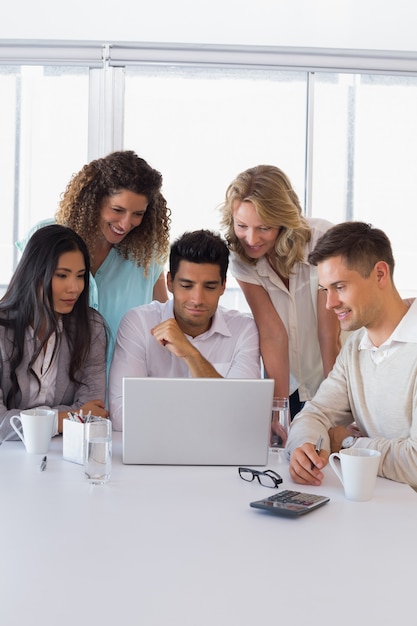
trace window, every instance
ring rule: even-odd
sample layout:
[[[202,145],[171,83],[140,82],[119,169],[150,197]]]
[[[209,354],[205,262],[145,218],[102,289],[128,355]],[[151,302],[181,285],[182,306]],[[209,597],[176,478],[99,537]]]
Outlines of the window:
[[[29,228],[42,218],[52,218],[57,208],[60,196],[72,175],[87,160],[89,76],[87,68],[75,68],[51,66],[0,66],[0,89],[2,96],[0,100],[0,180],[3,193],[4,210],[0,235],[0,252],[2,260],[0,267],[0,285],[6,286],[17,262],[17,250],[13,243],[26,234]]]
[[[294,183],[298,182],[298,188],[303,189],[306,122],[305,108],[307,88],[307,77],[305,73],[245,70],[176,68],[128,68],[126,73],[124,146],[135,150],[163,174],[165,195],[172,211],[171,238],[175,238],[185,231],[204,227],[219,231],[219,217],[218,207],[223,201],[227,186],[239,172],[260,162],[278,164],[285,171],[291,171]],[[248,311],[247,302],[233,278],[229,273],[226,292],[222,299],[222,305]]]
[[[231,46],[201,46],[145,44],[126,45],[70,43],[22,46],[0,43],[0,178],[5,206],[0,242],[1,261],[0,284],[6,285],[18,259],[14,242],[40,219],[53,217],[60,197],[73,173],[93,158],[117,149],[133,149],[163,174],[165,195],[172,210],[172,238],[194,227],[219,228],[219,208],[228,185],[238,172],[259,163],[275,163],[288,174],[308,215],[326,218],[335,223],[348,219],[364,219],[385,230],[392,241],[397,265],[395,279],[403,297],[417,295],[413,273],[417,256],[412,240],[414,232],[413,185],[417,158],[416,149],[417,61],[411,53],[362,52],[334,54],[330,51]],[[227,305],[245,309],[245,302],[232,278],[228,279]]]
[[[164,175],[164,191],[172,211],[172,232],[173,238],[188,229],[206,227],[219,229],[218,205],[223,201],[227,186],[240,171],[260,163],[273,163],[292,173],[292,178],[299,188],[303,188],[306,122],[305,107],[307,74],[287,72],[178,68],[153,70],[128,68],[126,73],[124,146],[134,149]]]
[[[312,215],[326,218],[334,222],[353,219],[366,221],[385,231],[391,240],[396,261],[395,277],[397,288],[404,297],[417,295],[417,284],[414,277],[417,258],[415,247],[415,220],[413,207],[415,176],[417,169],[417,119],[415,113],[417,109],[417,77],[341,74],[316,74],[315,86]]]
[[[402,220],[407,219],[409,199],[413,197],[413,171],[416,171],[417,149],[414,144],[416,135],[417,78],[316,72],[310,76],[313,97],[308,130],[307,73],[252,70],[173,68],[129,68],[126,73],[124,145],[136,150],[163,173],[165,194],[172,209],[172,237],[188,229],[203,227],[219,229],[218,205],[222,202],[227,186],[238,172],[260,163],[275,163],[288,174],[308,215],[325,218],[334,223],[352,219],[365,220],[386,231],[392,242],[397,263],[396,282],[404,297],[417,294],[413,278],[416,256],[412,246],[413,228],[404,228]],[[229,299],[242,310],[246,304],[233,279],[229,277]],[[305,162],[307,147],[307,129],[311,146],[311,190],[306,189]]]

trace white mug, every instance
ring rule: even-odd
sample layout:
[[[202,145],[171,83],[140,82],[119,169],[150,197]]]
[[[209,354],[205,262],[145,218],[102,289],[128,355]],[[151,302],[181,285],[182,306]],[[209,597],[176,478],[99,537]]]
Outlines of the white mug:
[[[358,501],[366,501],[372,498],[379,466],[381,453],[375,450],[363,448],[350,448],[343,449],[336,453],[331,454],[329,458],[329,463],[343,485],[347,499]],[[340,459],[340,469],[336,466],[335,459]]]
[[[20,415],[15,415],[10,418],[10,424],[24,444],[28,453],[35,454],[46,454],[49,448],[56,416],[55,410],[52,410],[35,408],[21,411]],[[16,420],[19,420],[22,426],[23,434],[15,423]]]

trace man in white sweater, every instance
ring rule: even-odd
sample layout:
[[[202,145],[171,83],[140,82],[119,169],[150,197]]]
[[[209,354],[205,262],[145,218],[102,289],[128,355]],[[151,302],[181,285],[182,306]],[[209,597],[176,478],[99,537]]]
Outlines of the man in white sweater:
[[[301,484],[320,485],[325,475],[321,471],[326,464],[330,453],[350,446],[374,449],[381,452],[379,476],[417,486],[417,300],[410,307],[402,299],[393,282],[394,261],[389,240],[383,232],[361,222],[345,222],[330,229],[321,237],[309,257],[309,262],[318,266],[319,288],[327,293],[327,307],[337,315],[342,330],[352,331],[340,353],[330,374],[322,383],[315,396],[293,420],[287,445],[292,479]],[[320,455],[315,452],[315,444],[319,435],[324,438]]]

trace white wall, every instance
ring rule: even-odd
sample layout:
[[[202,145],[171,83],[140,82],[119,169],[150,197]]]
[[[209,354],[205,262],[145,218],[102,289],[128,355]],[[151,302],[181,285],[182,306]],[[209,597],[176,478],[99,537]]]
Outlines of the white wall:
[[[417,20],[417,3],[413,0],[118,0],[37,0],[15,0],[7,4],[0,22],[0,39],[47,39],[203,43],[235,44],[392,50],[417,50],[415,27]]]

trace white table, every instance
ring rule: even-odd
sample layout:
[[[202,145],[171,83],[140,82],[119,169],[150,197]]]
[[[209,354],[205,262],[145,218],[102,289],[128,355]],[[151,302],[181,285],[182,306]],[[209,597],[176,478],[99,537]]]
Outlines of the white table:
[[[62,439],[53,440],[45,473],[39,471],[40,457],[27,454],[19,441],[0,446],[0,496],[2,541],[0,618],[2,626],[96,625],[151,626],[252,626],[265,623],[316,626],[358,624],[374,625],[415,624],[417,494],[407,486],[378,478],[374,500],[364,503],[346,501],[336,475],[327,467],[324,485],[303,490],[330,495],[331,502],[302,519],[284,519],[249,508],[249,502],[274,492],[257,484],[241,481],[235,467],[174,467],[124,466],[121,461],[121,437],[114,433],[112,479],[106,486],[90,486],[84,479],[82,467],[62,460]],[[273,459],[269,465],[282,473],[285,488],[295,488],[288,476],[287,463],[275,465]]]

